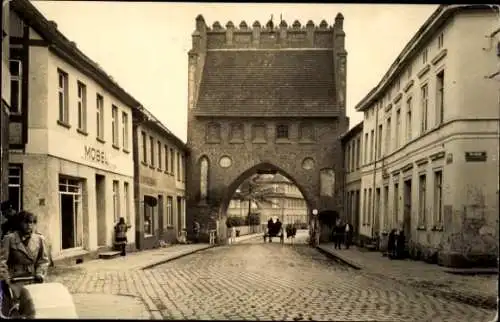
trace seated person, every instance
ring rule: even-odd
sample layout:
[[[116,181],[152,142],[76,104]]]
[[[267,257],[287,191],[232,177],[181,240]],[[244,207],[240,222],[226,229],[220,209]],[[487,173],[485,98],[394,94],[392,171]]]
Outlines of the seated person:
[[[32,299],[29,293],[22,284],[13,284],[9,283],[9,274],[7,265],[4,261],[0,261],[0,305],[1,319],[8,318],[13,319],[17,318],[24,319],[35,319],[35,307]]]

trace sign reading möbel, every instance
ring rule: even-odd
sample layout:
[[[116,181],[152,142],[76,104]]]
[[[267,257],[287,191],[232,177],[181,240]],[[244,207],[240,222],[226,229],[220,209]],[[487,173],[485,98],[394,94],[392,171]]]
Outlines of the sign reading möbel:
[[[90,161],[100,163],[106,165],[108,165],[108,159],[106,155],[105,151],[101,150],[85,145],[84,148],[84,159]]]

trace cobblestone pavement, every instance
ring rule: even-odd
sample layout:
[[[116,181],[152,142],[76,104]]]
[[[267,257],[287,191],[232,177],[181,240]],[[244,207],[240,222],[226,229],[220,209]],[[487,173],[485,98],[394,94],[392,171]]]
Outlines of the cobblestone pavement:
[[[477,306],[482,306],[488,308],[495,308],[496,304],[498,280],[498,275],[472,275],[470,276],[446,273],[441,266],[410,260],[390,260],[379,252],[364,251],[355,247],[348,249],[335,250],[333,244],[322,244],[319,247],[362,269],[366,273],[376,275],[414,287],[434,295],[452,299]]]
[[[53,279],[67,286],[76,297],[77,308],[82,317],[109,317],[109,310],[112,305],[117,318],[189,319],[304,320],[448,321],[491,321],[495,312],[430,296],[410,287],[398,283],[390,284],[386,279],[375,277],[339,264],[327,258],[316,250],[305,245],[281,245],[277,243],[265,244],[254,239],[237,244],[212,248],[145,270],[134,269],[126,270],[118,267],[114,270],[74,269]],[[117,295],[127,296],[127,300],[119,301]],[[104,295],[99,299],[96,294]]]
[[[317,251],[304,245],[257,244],[248,242],[238,245],[214,248],[144,271],[146,285],[149,295],[159,308],[163,317],[167,319],[239,319],[262,320],[342,320],[413,321],[491,321],[495,312],[449,301],[424,294],[412,288],[399,284],[389,284],[386,279],[369,276],[331,261]]]

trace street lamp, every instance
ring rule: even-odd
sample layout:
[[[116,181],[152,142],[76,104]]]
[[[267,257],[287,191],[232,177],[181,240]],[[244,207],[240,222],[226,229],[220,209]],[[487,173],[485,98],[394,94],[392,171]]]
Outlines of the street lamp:
[[[242,215],[242,206],[241,202],[242,202],[241,194],[241,190],[239,189],[240,188],[236,189],[236,194],[238,195],[239,203],[240,213],[240,217],[244,217]]]

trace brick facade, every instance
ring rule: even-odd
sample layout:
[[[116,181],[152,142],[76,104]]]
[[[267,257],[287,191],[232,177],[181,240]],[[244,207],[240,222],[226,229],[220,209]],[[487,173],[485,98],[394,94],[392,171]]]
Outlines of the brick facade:
[[[230,21],[224,30],[217,21],[208,29],[202,16],[196,18],[196,29],[193,35],[193,47],[189,54],[189,78],[188,145],[191,153],[187,163],[187,220],[189,229],[194,219],[199,221],[204,231],[216,228],[216,219],[223,221],[231,197],[238,186],[247,178],[259,170],[274,170],[280,172],[297,185],[307,202],[309,209],[342,211],[342,151],[339,137],[348,128],[348,121],[345,115],[345,68],[346,54],[344,46],[343,18],[340,13],[331,27],[324,21],[317,27],[311,21],[303,28],[297,21],[289,28],[283,20],[278,29],[268,25],[262,29],[257,21],[250,29],[243,21],[237,29]],[[208,159],[207,201],[201,199],[201,178],[200,161],[203,156]],[[332,188],[320,179],[326,172],[320,170],[332,170],[336,179]],[[286,139],[277,137],[278,128],[287,127]],[[219,165],[222,157],[228,157],[231,164]]]

